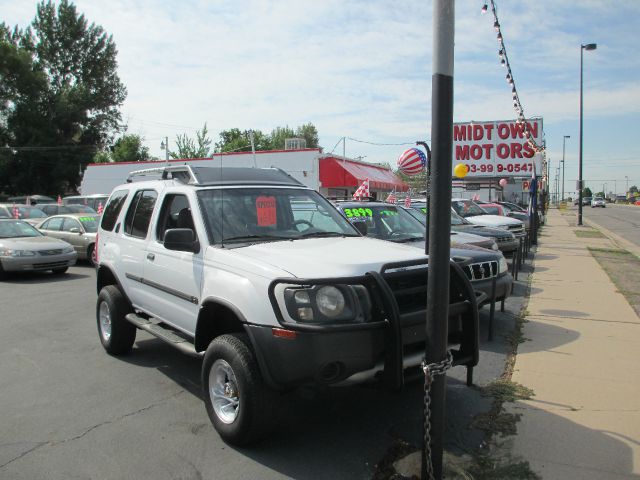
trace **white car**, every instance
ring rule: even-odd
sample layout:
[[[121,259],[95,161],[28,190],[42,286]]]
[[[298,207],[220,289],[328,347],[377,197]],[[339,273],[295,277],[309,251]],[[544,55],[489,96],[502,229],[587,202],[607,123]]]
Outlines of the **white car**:
[[[488,227],[495,227],[507,230],[517,236],[523,236],[525,233],[525,228],[523,222],[514,218],[503,216],[489,214],[478,205],[472,201],[467,199],[457,198],[451,201],[453,211],[473,224]]]
[[[211,422],[224,440],[239,446],[257,440],[275,426],[281,394],[299,385],[326,386],[380,379],[385,386],[398,390],[404,383],[404,369],[421,365],[425,340],[427,257],[415,248],[363,237],[324,197],[279,169],[193,167],[184,165],[134,172],[133,176],[149,175],[161,178],[123,184],[114,189],[102,214],[97,243],[97,325],[100,342],[110,355],[130,354],[139,328],[184,352],[204,356],[201,373],[204,403]],[[474,367],[478,360],[478,317],[475,291],[460,265],[451,261],[450,332],[455,343],[453,364]]]
[[[606,203],[603,197],[594,197],[591,202],[591,206],[592,208],[599,207],[605,208],[606,207]]]

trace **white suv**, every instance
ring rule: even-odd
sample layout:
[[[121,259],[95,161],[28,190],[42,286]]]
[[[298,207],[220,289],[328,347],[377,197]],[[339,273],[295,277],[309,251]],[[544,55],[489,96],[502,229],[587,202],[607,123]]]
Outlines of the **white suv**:
[[[161,173],[162,179],[132,182],[115,188],[104,210],[98,235],[97,322],[100,340],[108,353],[115,355],[130,353],[138,329],[143,329],[186,353],[204,356],[202,368],[203,398],[211,421],[224,440],[241,446],[264,435],[276,421],[277,394],[302,384],[329,385],[359,382],[377,378],[395,390],[403,386],[405,368],[418,368],[424,353],[426,305],[426,257],[410,247],[365,238],[323,197],[278,169],[176,167],[135,172],[134,177]],[[478,361],[478,319],[474,293],[462,270],[452,262],[450,337],[459,348],[453,352],[454,363],[472,368]]]

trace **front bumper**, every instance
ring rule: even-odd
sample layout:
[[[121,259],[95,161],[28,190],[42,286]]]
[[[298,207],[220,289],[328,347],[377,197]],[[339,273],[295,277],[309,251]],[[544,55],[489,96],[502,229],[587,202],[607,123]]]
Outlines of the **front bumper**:
[[[44,256],[39,254],[29,257],[0,257],[2,269],[7,272],[21,272],[44,271],[69,267],[75,265],[77,258],[77,254],[75,251],[70,253]]]
[[[406,369],[419,366],[424,354],[426,335],[426,267],[407,269],[423,262],[404,262],[385,266],[380,273],[370,272],[363,277],[344,279],[320,279],[316,280],[278,279],[271,284],[269,291],[271,302],[282,327],[296,334],[286,338],[275,335],[272,327],[246,325],[266,380],[274,388],[286,388],[303,384],[322,384],[327,385],[360,382],[378,378],[390,389],[396,390],[403,387]],[[371,321],[359,324],[339,325],[313,325],[291,322],[284,318],[274,294],[275,284],[323,284],[359,283],[366,286],[373,302]],[[452,262],[452,296],[448,321],[454,365],[476,366],[478,359],[478,296],[485,302],[485,295],[475,293],[470,283],[458,265]]]
[[[518,237],[512,239],[508,239],[504,241],[497,241],[497,244],[500,251],[505,252],[511,252],[517,250],[519,246],[519,241]]]
[[[499,301],[503,300],[509,297],[512,290],[513,278],[509,272],[505,272],[496,277],[496,300]],[[481,306],[491,302],[492,287],[493,279],[491,278],[473,281],[471,283],[474,290],[479,291],[485,294],[487,298],[479,305]]]

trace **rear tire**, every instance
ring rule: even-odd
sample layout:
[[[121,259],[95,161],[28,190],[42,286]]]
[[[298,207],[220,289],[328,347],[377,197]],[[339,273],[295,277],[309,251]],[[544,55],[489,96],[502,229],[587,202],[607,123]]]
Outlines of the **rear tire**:
[[[102,288],[99,294],[96,309],[96,315],[98,331],[100,340],[103,346],[108,353],[115,356],[130,353],[136,336],[136,327],[125,319],[125,315],[131,312],[131,307],[118,288],[113,285],[109,285]]]
[[[97,265],[95,251],[95,244],[90,244],[87,250],[87,259],[91,264],[91,265],[95,267]]]
[[[64,274],[68,269],[68,267],[65,267],[61,268],[57,268],[52,270],[52,273],[56,275]]]
[[[277,424],[277,394],[265,385],[254,354],[245,334],[228,334],[220,336],[213,340],[207,349],[202,366],[202,384],[204,400],[208,415],[216,430],[224,441],[234,445],[245,445],[263,437]]]

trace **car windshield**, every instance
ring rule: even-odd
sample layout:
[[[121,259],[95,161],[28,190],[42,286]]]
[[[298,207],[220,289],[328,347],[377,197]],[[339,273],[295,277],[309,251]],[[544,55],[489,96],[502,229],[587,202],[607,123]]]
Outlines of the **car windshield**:
[[[426,225],[426,208],[424,207],[414,207],[406,209],[406,212],[419,221],[424,225]]]
[[[95,215],[94,216],[89,215],[85,216],[77,217],[77,218],[81,223],[87,233],[96,233],[98,229],[99,220],[99,216]]]
[[[197,193],[211,243],[227,246],[248,244],[262,242],[338,236],[359,236],[358,232],[349,223],[325,198],[313,190],[284,188],[245,188],[239,188],[199,190]]]
[[[8,211],[4,208],[0,206],[0,218],[11,218],[11,216]]]
[[[17,207],[19,214],[20,219],[27,218],[46,218],[47,216],[43,211],[37,208],[31,207],[24,207],[20,206],[22,207]]]
[[[451,212],[451,225],[461,225],[468,224],[470,223],[461,217],[452,209]]]
[[[92,208],[86,205],[70,204],[65,207],[70,211],[68,212],[77,213],[83,213],[96,214],[96,211]]]
[[[354,205],[348,204],[341,207],[346,217],[351,221],[365,221],[367,224],[367,236],[375,238],[397,242],[406,242],[424,239],[425,231],[424,225],[410,214],[404,208],[393,205]]]
[[[0,222],[0,238],[12,238],[35,237],[43,236],[42,234],[28,223],[20,220],[4,220]]]
[[[468,200],[454,200],[451,202],[453,208],[457,214],[464,218],[465,217],[475,216],[482,215],[486,215],[487,213],[485,210],[473,202]]]
[[[483,205],[481,208],[486,212],[493,215],[500,215],[500,208],[496,206]]]

